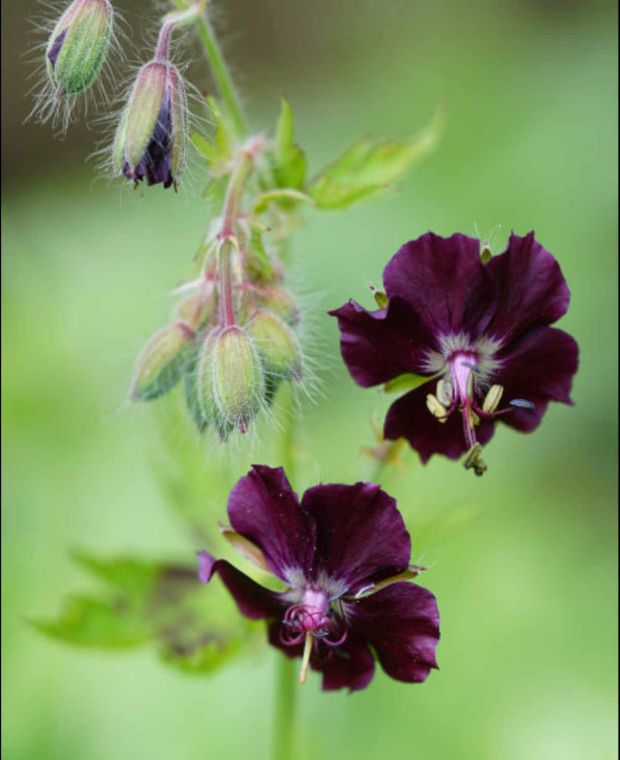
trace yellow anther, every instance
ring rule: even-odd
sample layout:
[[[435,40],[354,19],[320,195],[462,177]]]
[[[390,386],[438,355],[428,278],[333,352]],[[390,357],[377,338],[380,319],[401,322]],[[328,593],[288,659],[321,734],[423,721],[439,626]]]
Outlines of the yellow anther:
[[[446,407],[450,406],[453,401],[453,387],[451,381],[444,379],[440,379],[437,384],[436,391],[436,397],[440,404]]]
[[[492,385],[489,389],[484,399],[482,410],[488,414],[493,413],[498,407],[504,391],[503,386],[499,385]]]
[[[447,412],[446,408],[442,405],[434,395],[428,394],[426,397],[426,404],[429,411],[442,423],[446,421],[447,417]]]
[[[475,442],[471,447],[467,453],[464,462],[465,469],[473,469],[476,475],[480,476],[487,470],[487,466],[481,457],[483,451],[482,446],[479,442]]]

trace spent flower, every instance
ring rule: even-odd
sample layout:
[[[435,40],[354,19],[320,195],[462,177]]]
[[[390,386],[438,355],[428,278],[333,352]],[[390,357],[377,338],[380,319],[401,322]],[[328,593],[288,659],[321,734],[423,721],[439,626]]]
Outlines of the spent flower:
[[[228,511],[231,527],[223,530],[225,537],[261,569],[270,571],[285,587],[281,592],[266,589],[225,560],[216,560],[206,552],[199,552],[199,578],[206,583],[217,573],[246,618],[267,620],[269,643],[291,658],[302,657],[300,680],[304,682],[308,667],[321,672],[324,690],[365,688],[373,678],[375,666],[373,651],[387,675],[402,682],[423,682],[436,667],[435,651],[439,637],[439,620],[435,596],[428,590],[408,581],[423,569],[409,564],[411,549],[410,537],[394,500],[377,486],[369,483],[319,485],[306,491],[300,501],[292,489],[282,468],[256,466],[236,484],[229,497]]]
[[[342,355],[355,381],[364,387],[386,384],[412,389],[390,406],[383,430],[386,439],[406,438],[425,463],[435,452],[455,459],[466,453],[465,466],[480,474],[487,468],[481,457],[482,447],[492,437],[497,420],[525,433],[537,428],[551,400],[571,404],[570,391],[578,363],[578,347],[571,335],[550,326],[566,312],[571,295],[556,259],[535,240],[533,232],[523,237],[512,234],[505,252],[490,258],[482,257],[480,241],[458,233],[446,239],[430,232],[402,246],[384,269],[384,283],[388,306],[369,312],[353,300],[330,313],[339,321]]]

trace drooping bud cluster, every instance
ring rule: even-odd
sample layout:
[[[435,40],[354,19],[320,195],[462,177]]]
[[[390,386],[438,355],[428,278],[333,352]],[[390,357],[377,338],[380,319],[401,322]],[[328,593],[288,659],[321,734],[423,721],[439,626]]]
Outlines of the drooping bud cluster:
[[[224,441],[234,429],[246,432],[259,412],[270,405],[281,382],[302,380],[303,358],[297,331],[300,324],[299,310],[292,294],[277,282],[264,286],[248,279],[238,259],[230,269],[237,271],[233,279],[232,307],[236,322],[227,325],[223,315],[221,286],[217,281],[217,257],[213,257],[212,266],[204,274],[194,293],[184,296],[174,309],[174,321],[156,333],[147,343],[137,361],[131,393],[132,400],[147,401],[161,397],[183,380],[185,400],[189,412],[200,432],[212,427]]]

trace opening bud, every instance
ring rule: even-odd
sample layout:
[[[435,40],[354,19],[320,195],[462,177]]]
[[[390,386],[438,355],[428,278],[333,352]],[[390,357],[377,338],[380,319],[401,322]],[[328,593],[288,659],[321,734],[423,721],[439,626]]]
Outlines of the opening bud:
[[[148,185],[162,184],[166,189],[172,185],[176,188],[185,164],[188,144],[187,104],[184,80],[176,67],[167,61],[153,60],[140,69],[118,127],[113,148],[113,161],[115,173],[133,181],[136,186],[140,180],[146,179]]]
[[[109,0],[74,0],[61,17],[52,31],[46,50],[46,66],[49,79],[56,96],[77,95],[87,90],[96,80],[104,64],[109,48],[112,34],[113,10]]]
[[[134,372],[131,394],[133,400],[150,400],[160,397],[172,389],[181,378],[184,373],[191,350],[195,333],[189,325],[183,322],[175,322],[157,332],[147,343],[139,357]]]
[[[197,381],[198,402],[204,419],[214,423],[224,440],[231,429],[237,428],[242,432],[246,432],[250,424],[265,402],[265,389],[263,373],[258,352],[254,343],[246,331],[236,324],[222,329],[217,329],[208,335],[203,345],[198,361],[196,381]]]
[[[302,360],[300,347],[296,337],[288,325],[276,315],[263,309],[256,311],[247,325],[247,331],[254,340],[259,352],[267,373],[279,379],[301,379]]]

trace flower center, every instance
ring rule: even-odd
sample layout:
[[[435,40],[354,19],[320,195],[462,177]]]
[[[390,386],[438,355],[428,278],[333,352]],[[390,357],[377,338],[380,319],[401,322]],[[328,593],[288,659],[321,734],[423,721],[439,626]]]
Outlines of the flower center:
[[[286,610],[280,631],[280,639],[283,644],[293,646],[298,645],[309,635],[322,641],[329,646],[338,646],[346,640],[347,633],[342,621],[330,608],[330,599],[325,591],[312,587],[306,587],[304,591],[300,602],[292,605]]]
[[[482,339],[475,349],[465,346],[450,346],[451,350],[447,351],[439,372],[445,372],[436,387],[436,395],[428,394],[426,400],[428,410],[436,417],[439,422],[445,423],[454,410],[458,410],[462,418],[463,433],[468,449],[464,467],[473,469],[480,476],[487,468],[481,457],[482,449],[476,438],[476,428],[482,419],[489,419],[510,411],[515,407],[531,408],[535,405],[523,399],[513,399],[506,408],[498,409],[504,390],[503,386],[497,384],[489,385],[490,377],[500,364],[493,357],[497,347],[492,342]],[[462,342],[463,338],[459,337],[451,341],[445,340],[446,348],[452,343]]]

